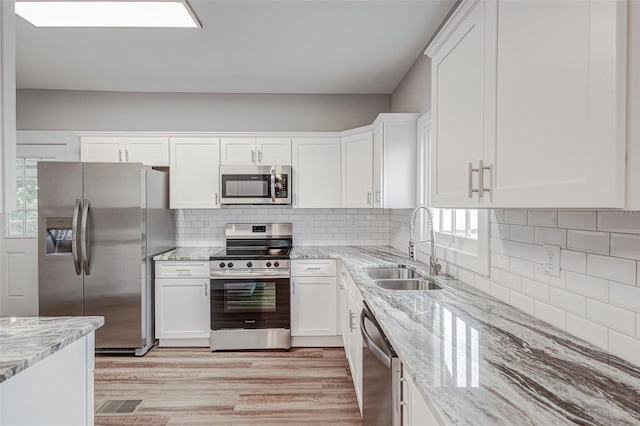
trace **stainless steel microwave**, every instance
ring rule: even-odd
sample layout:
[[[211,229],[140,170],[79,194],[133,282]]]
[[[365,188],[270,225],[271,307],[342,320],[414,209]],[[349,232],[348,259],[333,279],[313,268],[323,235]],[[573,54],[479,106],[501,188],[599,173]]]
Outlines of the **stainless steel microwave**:
[[[220,184],[221,204],[278,204],[283,205],[291,204],[291,166],[220,166]]]

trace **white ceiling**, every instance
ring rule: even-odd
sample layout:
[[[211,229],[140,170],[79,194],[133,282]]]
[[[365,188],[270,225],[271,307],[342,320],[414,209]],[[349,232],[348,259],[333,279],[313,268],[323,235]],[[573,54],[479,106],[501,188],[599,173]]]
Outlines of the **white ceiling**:
[[[387,94],[392,92],[424,48],[426,43],[453,4],[454,0],[393,1],[357,0],[345,1],[271,0],[243,1],[191,0],[191,5],[203,25],[203,29],[37,29],[17,17],[17,88],[152,92],[254,93],[312,93]]]

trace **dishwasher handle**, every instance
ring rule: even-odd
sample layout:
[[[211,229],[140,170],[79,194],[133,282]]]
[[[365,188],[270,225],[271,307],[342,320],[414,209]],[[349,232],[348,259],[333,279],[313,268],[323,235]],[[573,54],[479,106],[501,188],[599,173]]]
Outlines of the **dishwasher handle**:
[[[387,368],[391,368],[392,364],[392,352],[390,348],[386,346],[385,350],[377,346],[373,341],[366,330],[365,319],[369,319],[373,325],[377,328],[380,335],[384,335],[384,334],[377,324],[373,315],[367,308],[363,308],[360,317],[360,326],[363,339],[369,349],[376,358]]]

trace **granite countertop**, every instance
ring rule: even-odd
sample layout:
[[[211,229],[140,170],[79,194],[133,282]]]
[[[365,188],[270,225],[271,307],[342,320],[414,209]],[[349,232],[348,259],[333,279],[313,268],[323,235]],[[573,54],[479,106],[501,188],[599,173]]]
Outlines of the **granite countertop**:
[[[104,316],[81,316],[79,317],[14,317],[0,318],[0,383],[28,368],[104,325]]]
[[[444,289],[433,291],[395,291],[378,288],[362,270],[362,266],[406,264],[428,276],[428,266],[408,260],[406,255],[392,247],[295,247],[291,259],[322,258],[338,258],[343,260],[348,270],[414,383],[434,412],[444,423],[483,425],[541,425],[576,424],[639,425],[640,421],[640,367],[628,363],[465,284],[440,275],[435,279]]]
[[[180,247],[157,255],[153,257],[153,260],[158,261],[209,261],[211,256],[225,249],[223,247]]]

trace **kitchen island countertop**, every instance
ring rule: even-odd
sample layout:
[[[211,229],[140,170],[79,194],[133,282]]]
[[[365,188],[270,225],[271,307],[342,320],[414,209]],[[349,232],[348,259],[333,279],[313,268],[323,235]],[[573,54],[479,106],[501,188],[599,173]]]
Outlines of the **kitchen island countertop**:
[[[103,316],[78,316],[76,317],[10,317],[0,318],[0,383],[5,381],[74,342],[105,324]]]
[[[504,303],[481,291],[451,278],[441,276],[435,277],[442,290],[428,291],[396,291],[377,288],[363,270],[362,266],[391,266],[402,264],[411,266],[427,277],[429,268],[422,263],[409,261],[406,255],[391,247],[369,246],[365,247],[294,247],[291,259],[338,258],[342,260],[402,362],[406,371],[435,414],[446,424],[505,425],[605,424],[626,425],[640,425],[640,368]]]

